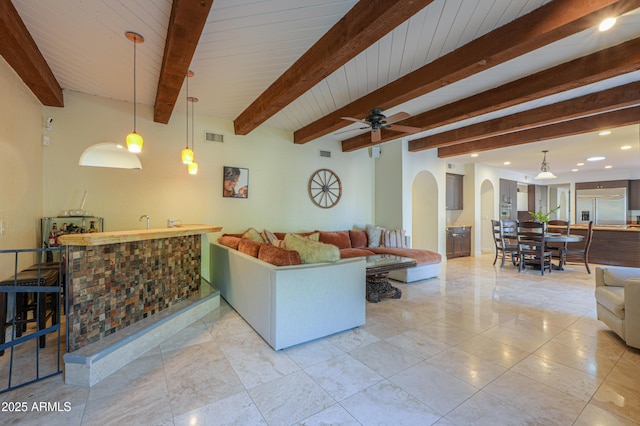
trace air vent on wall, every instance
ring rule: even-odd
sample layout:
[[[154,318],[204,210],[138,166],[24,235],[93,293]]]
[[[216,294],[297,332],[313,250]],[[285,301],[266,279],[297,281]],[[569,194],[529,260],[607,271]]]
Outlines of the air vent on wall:
[[[455,169],[455,165],[451,163],[447,163],[447,169],[452,170],[450,169]]]
[[[331,152],[329,151],[324,150],[320,150],[320,155],[321,157],[325,157],[330,158],[331,156]]]
[[[206,131],[205,134],[205,141],[208,142],[223,142],[223,136],[222,134],[218,134]]]

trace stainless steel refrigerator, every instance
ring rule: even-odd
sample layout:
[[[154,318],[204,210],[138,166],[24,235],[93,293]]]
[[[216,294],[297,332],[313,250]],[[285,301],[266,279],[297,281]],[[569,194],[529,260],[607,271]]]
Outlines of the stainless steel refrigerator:
[[[590,221],[593,221],[595,225],[626,225],[627,213],[627,188],[604,188],[600,189],[576,190],[576,223],[581,224],[586,224]]]

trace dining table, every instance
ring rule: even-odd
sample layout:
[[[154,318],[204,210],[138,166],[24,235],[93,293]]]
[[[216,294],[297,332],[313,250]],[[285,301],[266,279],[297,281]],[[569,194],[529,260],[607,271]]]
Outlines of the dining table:
[[[581,235],[575,234],[568,234],[548,232],[545,235],[545,243],[564,243],[566,248],[566,244],[569,243],[579,242],[583,241],[585,237]],[[559,262],[557,268],[553,268],[556,270],[565,270],[563,269],[565,259],[564,256],[564,251],[560,250]]]

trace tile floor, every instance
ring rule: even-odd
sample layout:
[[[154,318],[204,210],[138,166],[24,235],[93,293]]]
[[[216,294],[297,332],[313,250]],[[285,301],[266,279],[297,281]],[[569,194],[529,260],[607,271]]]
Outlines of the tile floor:
[[[64,385],[62,375],[0,395],[0,424],[97,425],[202,425],[206,424],[269,425],[432,425],[513,425],[522,424],[561,425],[640,425],[640,351],[629,349],[595,317],[594,277],[577,264],[543,277],[531,269],[519,274],[511,265],[502,269],[491,266],[493,256],[451,259],[440,278],[398,286],[403,292],[402,299],[367,305],[367,321],[365,326],[278,352],[273,351],[225,302],[215,311],[90,389]],[[59,402],[59,411],[34,411],[33,402]],[[9,402],[27,403],[27,413],[7,412],[13,407]]]

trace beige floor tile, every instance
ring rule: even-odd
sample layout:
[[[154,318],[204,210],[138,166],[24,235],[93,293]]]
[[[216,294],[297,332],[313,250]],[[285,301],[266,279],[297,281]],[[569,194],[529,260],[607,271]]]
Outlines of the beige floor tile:
[[[229,361],[231,365],[246,389],[250,389],[261,384],[292,373],[300,369],[284,352],[276,352],[270,348],[258,352],[240,357],[229,358]]]
[[[551,425],[570,425],[578,417],[582,410],[586,406],[586,402],[534,380],[514,372],[508,371],[483,389],[489,394],[507,404],[527,413],[536,419],[540,424]]]
[[[302,426],[325,426],[329,425],[352,426],[360,426],[360,423],[351,416],[340,404],[336,404],[324,410],[297,423]]]
[[[385,341],[395,346],[404,351],[423,358],[427,358],[443,351],[451,347],[445,343],[429,337],[415,330],[410,330],[401,334],[387,338]]]
[[[249,390],[249,394],[268,424],[273,425],[293,424],[324,410],[334,405],[336,401],[331,397],[303,371],[295,373],[269,382]]]
[[[482,388],[486,385],[505,372],[506,368],[475,356],[456,347],[453,347],[426,360],[428,363],[478,388]]]
[[[174,419],[175,426],[191,426],[224,425],[268,425],[249,396],[246,392],[241,392],[202,407],[176,416]],[[233,407],[232,411],[228,407]]]
[[[591,403],[597,407],[621,417],[628,419],[640,424],[640,393],[615,382],[605,379],[605,380],[592,399]],[[638,375],[634,376],[637,380]]]
[[[326,339],[318,339],[313,341],[297,345],[283,350],[286,355],[301,368],[305,368],[325,361],[334,357],[339,356],[345,353],[344,351]]]
[[[633,426],[638,424],[630,420],[620,417],[610,412],[600,408],[592,404],[588,404],[578,418],[574,424],[574,426],[591,426],[595,425],[618,426]]]
[[[416,330],[430,337],[448,344],[449,345],[453,346],[476,335],[477,334],[441,321],[434,321],[416,328]]]
[[[535,424],[535,418],[530,415],[495,398],[485,392],[481,391],[474,395],[451,412],[445,417],[451,424],[463,426],[469,425],[480,426],[491,426],[530,425]]]
[[[602,380],[586,373],[545,358],[534,355],[530,355],[515,366],[510,371],[517,373],[530,378],[585,401],[589,401],[597,389]]]
[[[379,375],[349,354],[345,354],[305,369],[305,372],[318,384],[336,401],[340,401],[370,386],[383,380],[383,377]]]
[[[423,362],[407,369],[389,378],[389,381],[430,407],[434,409],[437,413],[443,416],[477,392],[477,388],[451,375],[446,373],[430,364]]]
[[[497,341],[488,337],[478,335],[460,343],[456,347],[475,356],[506,368],[510,368],[518,362],[525,358],[530,353],[514,347]]]
[[[354,350],[349,353],[354,357],[381,376],[387,378],[416,364],[422,361],[423,358],[404,351],[399,348],[384,341],[379,341]]]
[[[366,389],[341,402],[342,406],[361,424],[366,426],[389,425],[405,425],[409,426],[420,425],[431,425],[441,418],[433,409],[418,400],[394,384],[384,381]]]
[[[560,363],[566,366],[574,368],[603,380],[609,373],[615,364],[615,362],[606,356],[589,351],[573,348],[573,350],[568,350],[568,346],[553,340],[546,343],[534,353],[537,356]]]
[[[363,330],[357,328],[355,329],[349,330],[329,336],[327,340],[345,352],[347,352],[380,340],[379,338]]]

